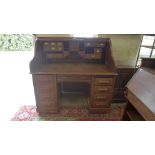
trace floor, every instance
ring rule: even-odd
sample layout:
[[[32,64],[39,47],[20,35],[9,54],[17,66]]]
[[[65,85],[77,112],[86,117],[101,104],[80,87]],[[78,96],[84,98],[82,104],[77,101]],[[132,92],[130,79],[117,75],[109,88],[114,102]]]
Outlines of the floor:
[[[25,105],[35,105],[34,91],[33,88],[31,74],[29,74],[29,63],[30,61],[33,57],[33,53],[32,51],[10,52],[1,52],[0,50],[0,106],[1,104],[0,113],[1,115],[0,120],[10,120],[14,113],[18,110],[20,106]]]

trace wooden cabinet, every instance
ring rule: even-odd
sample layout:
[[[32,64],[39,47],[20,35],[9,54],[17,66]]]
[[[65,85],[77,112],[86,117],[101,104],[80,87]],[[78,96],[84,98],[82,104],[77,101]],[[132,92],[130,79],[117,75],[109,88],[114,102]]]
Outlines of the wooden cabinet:
[[[33,80],[35,88],[35,94],[36,98],[37,110],[39,113],[46,113],[48,110],[48,113],[53,113],[58,111],[57,96],[57,91],[56,80],[56,76],[52,75],[33,75]]]
[[[119,102],[124,102],[125,100],[125,94],[124,96],[125,87],[127,83],[132,77],[135,71],[134,65],[133,67],[131,66],[122,66],[118,68],[117,67],[118,77],[117,75],[116,80],[113,93],[113,101],[114,103]]]

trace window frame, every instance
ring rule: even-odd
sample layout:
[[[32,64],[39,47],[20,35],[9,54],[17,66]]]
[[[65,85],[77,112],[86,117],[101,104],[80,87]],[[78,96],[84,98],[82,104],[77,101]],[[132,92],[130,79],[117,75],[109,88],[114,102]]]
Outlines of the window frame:
[[[149,56],[145,58],[152,58],[153,54],[153,50],[155,49],[155,34],[150,35],[152,34],[144,34],[146,35],[142,35],[141,41],[138,54],[136,62],[136,67],[138,67],[139,68],[141,64],[142,63],[138,64],[139,61],[141,61],[141,57],[142,58],[140,54],[141,53],[141,49],[142,47],[151,49]],[[154,37],[154,39],[152,45],[142,45],[143,39],[145,36],[150,36]]]

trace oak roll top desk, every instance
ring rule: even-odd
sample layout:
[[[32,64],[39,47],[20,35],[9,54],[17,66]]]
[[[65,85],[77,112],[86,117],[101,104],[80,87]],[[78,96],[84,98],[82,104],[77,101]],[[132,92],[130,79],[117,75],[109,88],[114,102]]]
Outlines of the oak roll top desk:
[[[94,113],[100,113],[108,111],[110,108],[115,80],[117,74],[115,64],[112,56],[111,49],[111,42],[109,38],[69,38],[47,37],[49,38],[38,37],[35,41],[34,57],[30,63],[30,71],[32,75],[37,109],[38,114],[58,113],[60,107],[59,100],[59,93],[58,84],[63,82],[82,83],[86,83],[90,86],[89,93],[89,101],[88,108],[89,112]]]

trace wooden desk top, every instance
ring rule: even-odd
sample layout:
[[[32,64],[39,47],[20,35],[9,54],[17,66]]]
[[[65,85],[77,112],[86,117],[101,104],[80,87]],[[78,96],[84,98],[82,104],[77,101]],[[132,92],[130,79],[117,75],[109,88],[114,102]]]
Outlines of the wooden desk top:
[[[135,74],[132,79],[131,79],[127,85],[128,90],[136,97],[134,100],[132,96],[132,98],[128,96],[126,97],[130,100],[131,99],[133,99],[132,105],[133,104],[135,107],[137,103],[138,104],[136,99],[137,98],[141,104],[140,104],[136,107],[138,111],[148,118],[148,120],[153,117],[154,121],[155,119],[155,69],[145,68],[140,68]]]
[[[117,72],[110,68],[102,64],[82,63],[54,63],[50,64],[46,64],[41,66],[35,70],[32,74],[50,74],[67,75],[65,74],[70,75],[113,75],[111,76],[117,75]]]

